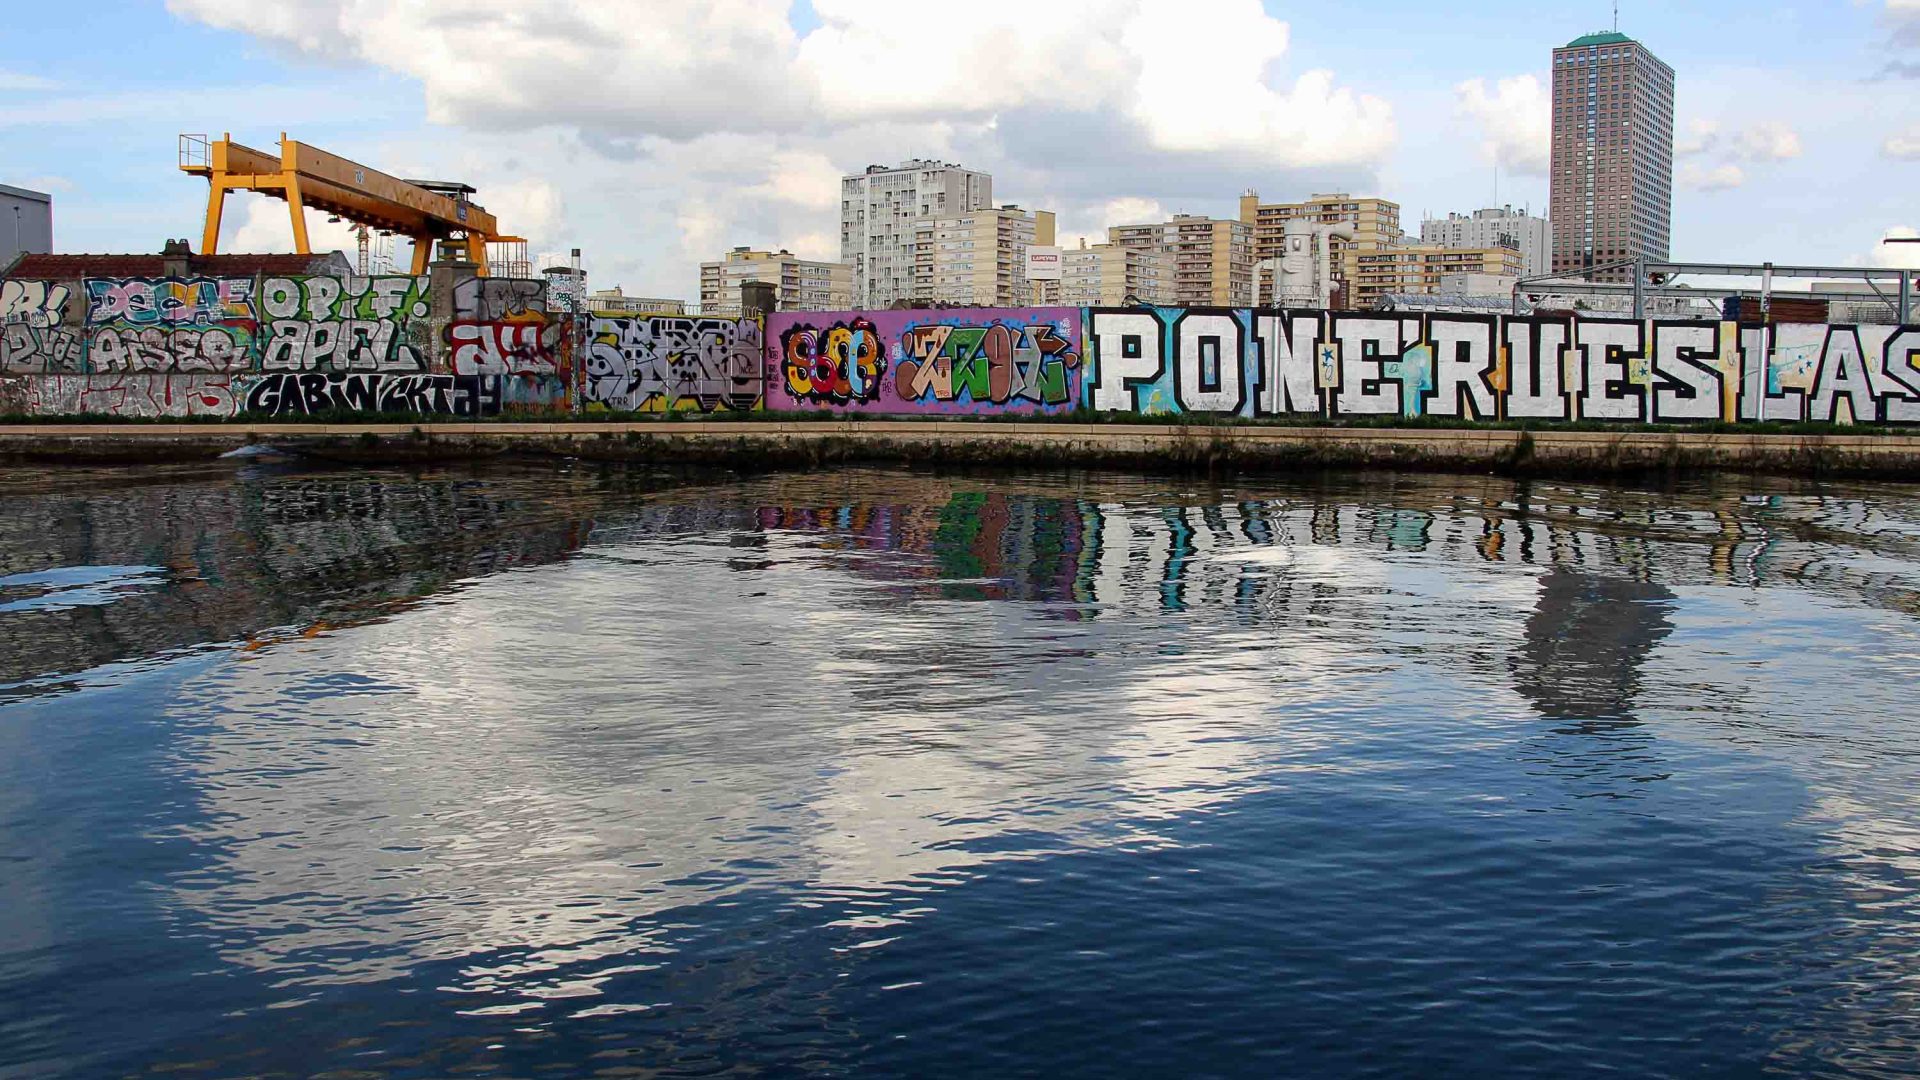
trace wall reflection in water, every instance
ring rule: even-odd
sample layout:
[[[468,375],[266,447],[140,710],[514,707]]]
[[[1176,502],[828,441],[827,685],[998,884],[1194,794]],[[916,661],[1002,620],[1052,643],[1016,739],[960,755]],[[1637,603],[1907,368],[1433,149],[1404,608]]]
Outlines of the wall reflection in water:
[[[94,886],[123,892],[106,910],[178,946],[155,964],[152,1005],[212,964],[234,977],[225,1060],[265,1034],[277,1004],[323,1005],[367,986],[425,991],[461,1016],[529,1025],[646,1014],[678,1001],[673,1030],[717,1044],[784,1023],[851,1046],[843,1011],[864,965],[879,979],[928,978],[950,960],[911,951],[944,909],[989,895],[1008,924],[1064,916],[1023,906],[1005,866],[1042,881],[1086,858],[1191,864],[1212,843],[1232,849],[1245,879],[1183,890],[1153,878],[1115,885],[1143,922],[1104,926],[1113,954],[1135,965],[1222,963],[1219,956],[1158,957],[1166,920],[1250,918],[1233,903],[1285,904],[1394,850],[1393,871],[1554,892],[1571,866],[1538,854],[1549,834],[1581,850],[1638,835],[1681,867],[1731,839],[1757,845],[1744,864],[1694,870],[1698,894],[1661,900],[1628,890],[1586,916],[1603,928],[1665,902],[1675,926],[1715,924],[1741,889],[1774,888],[1781,930],[1817,935],[1862,894],[1769,877],[1811,842],[1789,825],[1797,813],[1826,814],[1817,844],[1863,860],[1913,808],[1899,753],[1920,739],[1888,728],[1856,774],[1825,770],[1808,740],[1836,735],[1834,714],[1897,715],[1899,688],[1856,678],[1861,654],[1830,648],[1773,679],[1758,665],[1782,631],[1849,644],[1912,639],[1920,505],[1889,488],[1641,492],[1477,478],[1371,476],[1217,485],[1116,476],[944,477],[901,470],[731,478],[547,469],[420,474],[250,472],[134,485],[114,476],[6,498],[1,514],[0,659],[18,753],[0,835],[28,857],[0,894],[13,914],[0,973],[56,981],[93,932],[74,918],[73,854],[46,823],[145,845],[147,863]],[[73,756],[155,798],[55,812],[29,738],[65,707]],[[1489,898],[1459,895],[1429,949],[1511,940],[1514,925],[1475,913]],[[1911,985],[1889,965],[1911,929],[1883,927],[1870,950],[1831,940],[1810,949]],[[1553,948],[1591,945],[1578,925],[1546,912],[1522,929]],[[187,1060],[186,1036],[163,1030],[111,1060]],[[1243,850],[1214,834],[1251,814],[1271,814],[1270,840]],[[1362,826],[1371,831],[1272,880],[1274,861]],[[156,738],[137,755],[118,748],[114,716],[136,716]],[[1815,1046],[1837,1022],[1798,1013],[1775,1021]],[[1693,831],[1649,842],[1624,805]],[[1639,973],[1656,1001],[1690,974],[1652,964]],[[1021,968],[1020,949],[982,945],[975,962]],[[1549,1033],[1581,1019],[1578,1009],[1530,1017]],[[83,567],[136,569],[61,581],[48,574]],[[1774,976],[1792,982],[1802,960],[1774,957]],[[86,1056],[42,1031],[43,1053]],[[1355,927],[1354,955],[1386,947]],[[386,1002],[424,1026],[454,1023]],[[471,1063],[443,1046],[434,1068]],[[1571,968],[1562,995],[1590,988]]]

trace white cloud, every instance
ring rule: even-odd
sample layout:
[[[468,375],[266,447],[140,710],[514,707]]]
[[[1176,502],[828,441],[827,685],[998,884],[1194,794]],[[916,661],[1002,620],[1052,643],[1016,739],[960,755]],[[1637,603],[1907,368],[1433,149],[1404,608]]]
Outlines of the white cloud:
[[[1675,135],[1674,152],[1676,157],[1694,156],[1705,153],[1715,144],[1718,134],[1718,125],[1713,121],[1695,118],[1681,125]]]
[[[167,0],[172,13],[324,57],[362,60],[420,80],[430,121],[510,131],[565,121],[683,136],[736,124],[753,131],[805,118],[809,96],[788,77],[793,42],[785,0],[654,0],[642,12],[627,5],[503,0],[425,0],[397,5],[389,0],[301,0],[292,4],[233,4],[228,0]]]
[[[1912,227],[1900,226],[1888,229],[1880,242],[1876,244],[1866,259],[1867,265],[1896,268],[1920,270],[1920,243],[1887,243],[1890,239],[1920,237],[1920,231]]]
[[[1884,47],[1895,54],[1920,48],[1920,0],[1887,0],[1880,19],[1889,34]],[[1903,59],[1897,56],[1885,62],[1879,73],[1880,77],[1907,78],[1920,78],[1920,55],[1910,55]]]
[[[1475,77],[1454,87],[1458,113],[1474,121],[1482,132],[1484,157],[1516,175],[1545,176],[1549,172],[1551,152],[1551,98],[1546,88],[1536,75],[1527,74],[1498,80],[1490,90],[1486,80]]]
[[[818,88],[823,106],[834,116],[904,118],[986,114],[1050,97],[1066,109],[1094,109],[1106,103],[1113,88],[1127,76],[1129,66],[1109,30],[1132,4],[1119,0],[1084,0],[1067,3],[1033,3],[1028,0],[971,0],[961,14],[951,7],[884,0],[816,0],[813,8],[823,24],[800,42],[793,60],[796,74]]]
[[[1129,114],[1145,128],[1154,147],[1175,151],[1242,150],[1300,166],[1378,159],[1391,148],[1395,135],[1389,106],[1379,98],[1335,86],[1332,72],[1317,69],[1303,73],[1285,93],[1265,85],[1264,72],[1287,53],[1289,37],[1287,25],[1266,15],[1255,0],[1143,0],[1122,25],[1118,45],[1134,71]]]
[[[1100,208],[1102,215],[1101,228],[1103,236],[1106,229],[1121,225],[1142,224],[1168,220],[1169,214],[1157,200],[1129,196],[1110,200]]]
[[[371,65],[419,81],[430,122],[415,138],[362,159],[389,172],[464,178],[508,229],[536,240],[536,251],[584,247],[595,287],[620,280],[629,290],[684,297],[697,289],[696,264],[742,244],[837,259],[839,179],[872,163],[928,156],[994,172],[996,201],[1057,211],[1063,235],[1101,240],[1118,191],[1158,216],[1162,205],[1230,215],[1233,191],[1248,184],[1316,191],[1368,184],[1398,138],[1388,103],[1296,58],[1289,26],[1250,0],[972,0],[962,12],[894,0],[812,0],[819,25],[802,36],[788,22],[789,0],[650,0],[645,9],[580,0],[307,0],[270,6],[215,0],[167,0],[171,12],[316,58]],[[544,175],[574,212],[544,203],[512,204],[514,182]]]
[[[684,140],[713,132],[762,133],[911,119],[988,120],[1012,110],[1109,114],[1130,120],[1154,147],[1168,151],[1238,153],[1289,166],[1378,161],[1395,141],[1391,111],[1383,99],[1336,85],[1332,73],[1309,69],[1283,90],[1270,84],[1269,69],[1288,53],[1288,25],[1263,13],[1258,0],[972,0],[961,19],[950,9],[886,0],[815,0],[821,25],[801,40],[787,23],[788,0],[653,0],[642,19],[621,5],[550,2],[535,16],[521,0],[304,0],[294,5],[236,5],[224,0],[168,0],[171,12],[315,54],[360,59],[421,80],[430,120],[496,131],[559,124],[631,137],[637,134]]]
[[[1728,131],[1712,120],[1696,119],[1689,122],[1675,141],[1675,156],[1709,156],[1725,161],[1760,163],[1792,159],[1801,156],[1803,149],[1799,134],[1783,122],[1767,121]]]
[[[1764,121],[1729,130],[1713,120],[1697,118],[1683,125],[1675,140],[1675,157],[1683,159],[1676,171],[1675,182],[1680,187],[1703,192],[1725,191],[1741,187],[1748,181],[1751,167],[1769,165],[1801,156],[1803,149],[1799,135],[1792,127],[1780,121]]]
[[[1882,153],[1885,157],[1897,160],[1920,160],[1920,125],[1916,125],[1889,136],[1882,144]]]
[[[561,192],[548,181],[533,176],[505,180],[495,180],[486,184],[484,204],[511,234],[526,237],[531,241],[550,241],[565,232],[565,217]]]
[[[1682,165],[1677,173],[1676,180],[1680,186],[1704,192],[1727,190],[1739,187],[1746,181],[1746,174],[1740,166],[1733,164],[1708,165],[1695,162],[1689,162]]]
[[[829,158],[816,150],[779,150],[770,155],[767,161],[767,180],[748,189],[754,195],[813,209],[834,211],[836,221],[840,200],[842,172]]]
[[[1762,122],[1742,129],[1732,134],[1728,140],[1729,155],[1748,162],[1763,162],[1793,159],[1801,156],[1802,147],[1799,135],[1785,124],[1777,122]]]
[[[9,91],[40,91],[57,89],[61,85],[52,80],[42,77],[0,68],[0,92]]]
[[[245,192],[228,194],[222,222],[220,251],[241,253],[283,253],[295,251],[289,205],[281,200]],[[305,214],[310,250],[317,252],[345,251],[351,262],[357,249],[357,238],[348,222],[329,223],[323,214],[308,209]],[[194,237],[190,241],[197,249],[200,238]]]
[[[1889,28],[1894,45],[1920,46],[1920,0],[1887,0],[1881,21]]]

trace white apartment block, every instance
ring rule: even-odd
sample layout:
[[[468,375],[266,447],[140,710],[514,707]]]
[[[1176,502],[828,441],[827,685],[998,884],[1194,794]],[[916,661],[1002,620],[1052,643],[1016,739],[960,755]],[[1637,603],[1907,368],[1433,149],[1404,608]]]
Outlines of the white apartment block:
[[[778,251],[758,251],[745,247],[735,247],[720,260],[701,263],[700,300],[702,314],[738,318],[742,313],[740,286],[751,281],[775,285],[776,310],[845,310],[853,305],[852,270],[844,263],[804,260],[783,249]]]
[[[923,218],[943,218],[992,207],[992,177],[986,173],[969,170],[951,163],[914,159],[895,167],[872,165],[862,174],[842,178],[841,235],[841,261],[851,267],[855,307],[884,307],[912,295],[916,224]]]
[[[1522,275],[1543,275],[1551,272],[1551,235],[1548,220],[1508,206],[1480,209],[1468,214],[1450,213],[1444,218],[1430,218],[1422,222],[1420,236],[1422,244],[1435,244],[1450,248],[1479,249],[1510,246],[1521,253]]]
[[[1167,253],[1142,247],[1128,247],[1113,243],[1087,246],[1083,242],[1081,247],[1063,251],[1061,288],[1059,303],[1074,306],[1124,306],[1134,300],[1155,304],[1171,303],[1173,296],[1173,262]]]
[[[1025,306],[1034,302],[1035,295],[1025,276],[1026,251],[1031,245],[1051,246],[1055,240],[1055,214],[1047,211],[1028,212],[1012,204],[995,209],[982,209],[921,218],[913,224],[913,257],[908,297],[916,303],[940,302],[995,307]]]

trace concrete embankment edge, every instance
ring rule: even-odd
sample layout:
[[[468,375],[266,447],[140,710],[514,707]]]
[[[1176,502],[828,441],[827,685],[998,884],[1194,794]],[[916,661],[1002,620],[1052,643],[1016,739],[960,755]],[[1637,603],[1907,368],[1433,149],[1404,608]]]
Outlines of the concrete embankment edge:
[[[1798,435],[1688,432],[1524,431],[1485,429],[1424,429],[858,420],[854,421],[744,422],[338,424],[0,425],[0,458],[46,462],[127,463],[206,459],[246,445],[263,445],[329,459],[370,463],[406,463],[514,454],[600,460],[781,466],[857,462],[1107,466],[1146,468],[1275,470],[1317,467],[1383,467],[1507,472],[1609,474],[1706,469],[1920,479],[1920,437],[1877,435]]]

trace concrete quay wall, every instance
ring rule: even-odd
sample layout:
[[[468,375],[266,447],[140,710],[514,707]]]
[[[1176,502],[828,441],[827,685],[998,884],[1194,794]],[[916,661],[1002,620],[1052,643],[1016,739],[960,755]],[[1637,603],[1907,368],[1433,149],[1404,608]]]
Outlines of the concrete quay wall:
[[[1282,427],[1169,424],[1097,424],[862,419],[857,421],[351,424],[226,424],[0,425],[0,458],[38,461],[131,462],[209,458],[252,444],[334,460],[387,463],[513,455],[646,462],[696,462],[783,467],[854,461],[1253,470],[1319,467],[1384,467],[1532,473],[1605,474],[1712,469],[1920,480],[1920,436],[1410,428]]]

